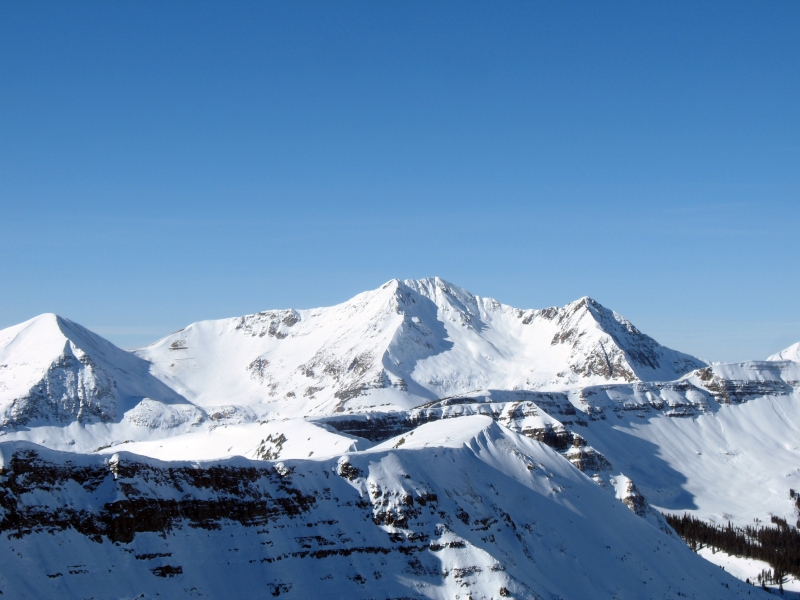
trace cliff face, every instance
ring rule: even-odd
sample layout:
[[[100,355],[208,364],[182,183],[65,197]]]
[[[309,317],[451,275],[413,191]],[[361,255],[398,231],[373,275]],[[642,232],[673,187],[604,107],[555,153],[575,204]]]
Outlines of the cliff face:
[[[40,379],[34,383],[26,393],[12,400],[1,425],[8,427],[15,427],[33,424],[44,424],[48,423],[61,424],[76,421],[82,423],[97,421],[110,422],[117,417],[116,383],[106,370],[100,366],[89,356],[67,343],[62,354],[54,359],[46,368]]]
[[[746,587],[696,556],[680,542],[655,530],[547,448],[513,433],[485,417],[471,417],[419,426],[398,449],[384,448],[317,461],[260,462],[241,459],[201,464],[159,462],[123,453],[106,458],[59,453],[24,444],[0,444],[4,459],[1,500],[2,592],[10,597],[86,596],[249,597],[415,598],[448,597],[496,598],[591,597],[600,591],[641,598],[716,597],[724,585],[727,598],[748,595]]]

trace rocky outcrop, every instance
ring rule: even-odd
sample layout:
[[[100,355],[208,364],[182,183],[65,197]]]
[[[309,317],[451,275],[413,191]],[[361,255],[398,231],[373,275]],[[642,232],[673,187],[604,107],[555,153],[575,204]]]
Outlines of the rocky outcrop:
[[[98,459],[54,462],[41,455],[35,448],[22,446],[14,450],[0,473],[0,507],[2,511],[0,530],[18,538],[38,532],[54,533],[71,529],[96,541],[131,542],[137,534],[149,532],[162,534],[183,526],[218,530],[222,521],[233,521],[246,526],[255,526],[281,516],[293,517],[308,511],[316,501],[315,496],[306,495],[292,485],[291,474],[265,463],[258,466],[213,466],[204,470],[185,466],[164,466],[113,456],[106,465]],[[97,505],[86,500],[103,490],[107,500]],[[30,502],[43,495],[63,499],[55,502]],[[64,503],[64,497],[73,498],[73,502]]]
[[[588,445],[585,439],[576,434],[572,434],[573,439],[572,445],[563,452],[568,461],[581,471],[589,474],[593,474],[605,471],[609,471],[613,468],[609,462],[600,452]]]
[[[716,401],[722,404],[740,404],[752,399],[764,396],[785,396],[791,394],[796,387],[800,387],[800,382],[796,381],[739,379],[730,379],[716,373],[712,367],[708,367],[695,372],[696,378],[700,381],[700,385],[710,393]]]
[[[290,310],[272,311],[265,311],[241,317],[236,325],[235,329],[245,335],[255,337],[262,337],[266,336],[273,337],[277,339],[284,339],[291,334],[291,328],[301,320],[301,315],[296,311],[289,309]]]
[[[583,437],[567,429],[563,423],[553,418],[550,412],[571,417],[577,413],[565,394],[523,392],[516,394],[524,398],[538,398],[550,409],[546,412],[537,404],[527,399],[508,402],[492,402],[490,396],[476,396],[454,397],[430,403],[423,408],[385,413],[379,412],[364,413],[359,415],[321,418],[317,421],[345,434],[361,437],[373,442],[380,442],[410,431],[426,423],[472,415],[484,415],[490,417],[510,430],[545,444],[561,453],[578,469],[589,474],[611,470],[611,465],[602,454],[587,444]]]
[[[647,502],[636,487],[631,479],[623,475],[618,475],[611,480],[615,488],[617,497],[624,504],[632,511],[640,517],[646,517],[649,507]]]

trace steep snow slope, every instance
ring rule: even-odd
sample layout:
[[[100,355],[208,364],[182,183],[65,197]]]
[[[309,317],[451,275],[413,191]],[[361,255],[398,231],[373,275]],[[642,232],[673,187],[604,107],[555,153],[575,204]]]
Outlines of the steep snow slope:
[[[578,425],[573,428],[612,463],[630,476],[647,499],[662,510],[677,513],[690,512],[701,518],[719,523],[730,521],[739,525],[750,525],[755,518],[765,521],[772,515],[787,518],[790,523],[797,521],[798,515],[788,490],[800,487],[800,363],[785,362],[752,362],[718,365],[695,372],[668,388],[672,403],[681,405],[681,410],[673,413],[652,408],[662,399],[648,391],[620,386],[582,390],[583,396],[607,418],[587,422],[585,427]]]
[[[766,521],[774,514],[794,523],[798,516],[788,489],[800,489],[800,363],[785,361],[714,365],[695,371],[676,382],[643,382],[594,386],[560,392],[493,391],[444,400],[408,411],[325,417],[321,421],[343,433],[378,441],[402,434],[422,423],[475,414],[488,415],[509,428],[550,445],[599,484],[614,489],[629,507],[648,519],[647,503],[671,513],[689,512],[703,519],[747,525],[755,518]],[[634,489],[627,490],[630,479]]]
[[[0,536],[0,591],[13,598],[69,597],[270,598],[502,598],[753,598],[762,594],[692,553],[682,542],[666,535],[641,520],[548,448],[479,416],[426,424],[413,431],[404,445],[393,439],[371,450],[315,461],[256,462],[239,459],[213,463],[162,463],[125,453],[106,458],[60,453],[18,442],[0,444],[3,459],[0,528],[13,535]]]
[[[799,342],[792,345],[780,352],[771,356],[766,360],[771,361],[792,360],[790,361],[800,362],[800,342]]]
[[[6,428],[25,425],[62,424],[77,420],[82,423],[114,421],[146,397],[154,398],[166,403],[186,402],[179,395],[151,375],[147,362],[121,349],[77,324],[52,314],[45,314],[18,325],[0,331],[0,426]]]
[[[334,307],[299,311],[269,311],[239,318],[196,323],[136,353],[153,364],[153,374],[193,402],[203,406],[225,404],[251,405],[265,403],[277,416],[325,414],[372,407],[409,408],[427,400],[483,389],[551,389],[594,383],[674,379],[705,364],[700,360],[661,346],[618,315],[586,297],[561,308],[522,311],[470,293],[439,278],[391,282]]]

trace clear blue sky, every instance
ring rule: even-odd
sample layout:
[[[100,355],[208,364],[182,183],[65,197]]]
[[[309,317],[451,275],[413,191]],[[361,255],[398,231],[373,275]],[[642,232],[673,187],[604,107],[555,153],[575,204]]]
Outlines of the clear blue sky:
[[[54,311],[86,325],[124,347],[142,345],[193,321],[284,307],[305,308],[336,303],[391,279],[438,275],[477,293],[523,308],[560,305],[587,294],[621,313],[662,343],[717,361],[765,357],[800,338],[800,2],[459,2],[2,2],[0,11],[0,327]]]

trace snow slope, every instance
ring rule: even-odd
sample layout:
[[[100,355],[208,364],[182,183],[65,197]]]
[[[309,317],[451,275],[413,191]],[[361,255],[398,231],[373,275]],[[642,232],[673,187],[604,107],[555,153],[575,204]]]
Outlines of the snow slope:
[[[800,363],[763,361],[716,365],[695,371],[674,382],[642,382],[593,386],[559,392],[494,391],[449,399],[408,411],[325,417],[320,420],[344,434],[378,441],[402,434],[421,423],[473,414],[487,415],[515,431],[548,444],[601,485],[618,489],[629,478],[646,502],[660,510],[678,514],[689,513],[706,520],[748,525],[756,518],[767,522],[772,514],[796,523],[798,516],[788,490],[800,488]],[[626,502],[633,509],[637,500]]]
[[[658,598],[753,598],[761,594],[690,551],[682,542],[648,525],[546,446],[512,432],[486,417],[474,416],[421,425],[404,445],[393,439],[370,450],[319,460],[264,462],[237,459],[208,463],[165,463],[122,452],[108,458],[55,452],[21,442],[1,443],[3,492],[0,496],[0,524],[15,535],[0,537],[0,589],[7,597],[222,598],[474,598]]]
[[[722,568],[742,581],[749,580],[757,583],[759,574],[765,571],[771,572],[772,568],[768,563],[755,559],[736,556],[705,546],[697,552],[705,559]],[[796,599],[800,594],[800,580],[788,575],[783,585],[784,597]],[[769,586],[774,594],[779,595],[778,586],[771,582]]]
[[[714,412],[690,418],[672,418],[662,414],[641,418],[631,415],[574,428],[613,465],[632,478],[646,499],[661,510],[678,514],[688,512],[700,518],[721,523],[731,521],[738,525],[749,525],[756,518],[767,522],[771,514],[796,522],[797,514],[788,490],[800,488],[800,394],[762,397],[739,405],[721,406]]]

